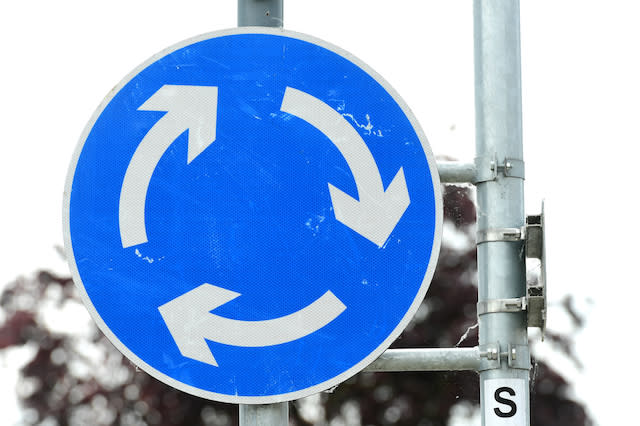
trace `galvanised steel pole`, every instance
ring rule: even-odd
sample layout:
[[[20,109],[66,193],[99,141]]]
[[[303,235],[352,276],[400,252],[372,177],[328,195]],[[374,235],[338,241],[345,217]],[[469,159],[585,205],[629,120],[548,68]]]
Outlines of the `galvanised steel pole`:
[[[524,171],[522,137],[522,128],[519,0],[474,0],[475,93],[476,121],[476,157],[478,248],[478,281],[479,347],[483,361],[480,370],[480,387],[483,425],[491,426],[500,424],[530,425],[529,385],[530,361],[525,307],[517,304],[526,293],[524,241],[517,237],[524,222]]]
[[[238,0],[238,26],[252,26],[283,27],[283,0]],[[239,422],[240,426],[287,426],[289,423],[289,411],[287,402],[258,405],[239,404]]]
[[[238,26],[254,26],[283,27],[283,0],[238,0]]]
[[[280,403],[256,405],[240,404],[239,411],[239,426],[287,426],[289,423],[288,403],[286,402]]]

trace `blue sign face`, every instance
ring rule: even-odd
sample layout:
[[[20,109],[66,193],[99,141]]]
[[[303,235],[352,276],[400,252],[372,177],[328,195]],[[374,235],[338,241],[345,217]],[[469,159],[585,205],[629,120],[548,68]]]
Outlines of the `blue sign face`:
[[[415,118],[389,85],[363,63],[334,46],[294,32],[252,28],[209,34],[167,49],[138,68],[107,97],[86,128],[71,164],[65,194],[65,244],[74,278],[95,321],[115,345],[136,364],[167,384],[204,398],[232,403],[267,403],[295,399],[332,387],[361,370],[381,354],[407,325],[425,295],[435,267],[441,232],[441,198],[434,158]]]

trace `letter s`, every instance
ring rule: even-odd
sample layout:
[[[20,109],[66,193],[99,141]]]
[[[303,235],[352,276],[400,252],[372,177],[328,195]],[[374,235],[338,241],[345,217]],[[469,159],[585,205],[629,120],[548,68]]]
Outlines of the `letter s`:
[[[496,415],[502,418],[513,417],[517,411],[517,407],[514,401],[510,399],[505,398],[501,396],[501,393],[506,392],[512,397],[516,395],[515,391],[509,387],[501,387],[495,390],[494,397],[496,402],[509,406],[510,410],[508,412],[504,412],[497,408],[493,408]]]

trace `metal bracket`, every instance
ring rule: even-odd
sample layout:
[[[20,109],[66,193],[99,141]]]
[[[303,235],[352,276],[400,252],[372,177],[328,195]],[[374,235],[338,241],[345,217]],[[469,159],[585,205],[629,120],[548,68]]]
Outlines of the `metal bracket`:
[[[546,289],[546,267],[545,230],[544,203],[543,201],[540,215],[533,215],[527,216],[526,223],[526,258],[539,258],[541,270],[539,279],[537,283],[527,284],[528,324],[529,327],[536,327],[540,328],[543,341],[546,327],[547,304]]]
[[[502,173],[506,177],[514,177],[524,179],[524,163],[522,160],[505,158],[502,164],[500,164],[496,161],[492,166],[496,169],[497,173]]]
[[[500,341],[479,346],[479,352],[481,359],[481,364],[478,371],[482,371],[501,368],[502,359],[506,359],[509,368],[517,369],[530,370],[531,364],[527,345],[521,345],[507,344],[506,351],[502,351]]]
[[[478,315],[496,312],[514,312],[527,311],[527,319],[528,327],[536,327],[541,329],[543,341],[546,327],[547,300],[546,295],[546,260],[544,218],[544,204],[543,202],[541,214],[527,216],[526,225],[520,228],[496,228],[480,230],[477,233],[477,244],[492,242],[515,242],[524,241],[526,258],[540,258],[541,268],[540,278],[537,283],[527,283],[526,297],[511,299],[499,299],[487,300],[478,302]]]
[[[473,183],[478,183],[496,180],[499,174],[501,174],[506,177],[512,177],[524,179],[525,175],[524,161],[518,159],[506,158],[500,163],[497,158],[497,154],[492,156],[476,157],[474,162],[476,166],[476,181]]]
[[[477,230],[477,244],[488,242],[499,241],[519,241],[523,240],[523,234],[527,231],[520,228],[493,228],[491,229]]]
[[[476,166],[476,179],[475,183],[479,183],[487,181],[491,181],[496,180],[498,171],[496,170],[495,165],[497,162],[497,158],[495,155],[492,157],[487,156],[483,157],[476,157],[474,161]]]
[[[477,304],[477,314],[478,316],[490,313],[501,313],[499,312],[512,313],[526,311],[528,305],[526,297],[521,297],[519,298],[493,299],[479,301]]]

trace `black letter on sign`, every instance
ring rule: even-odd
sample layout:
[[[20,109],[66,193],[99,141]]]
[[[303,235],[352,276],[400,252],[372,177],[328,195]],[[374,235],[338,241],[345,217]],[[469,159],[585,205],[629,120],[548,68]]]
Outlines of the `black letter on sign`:
[[[499,408],[493,408],[496,415],[502,418],[512,417],[516,414],[517,408],[515,402],[509,399],[503,398],[500,394],[503,392],[507,392],[510,396],[515,396],[515,392],[512,388],[508,387],[501,387],[496,390],[494,394],[495,400],[499,403],[509,406],[511,408],[510,411],[506,412],[501,411]]]

